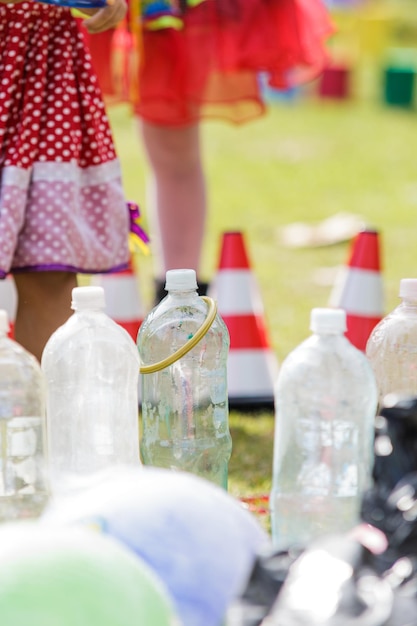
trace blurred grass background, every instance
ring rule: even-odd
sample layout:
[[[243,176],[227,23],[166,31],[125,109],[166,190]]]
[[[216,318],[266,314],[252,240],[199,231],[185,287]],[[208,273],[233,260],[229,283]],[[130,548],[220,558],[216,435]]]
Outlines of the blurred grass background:
[[[237,128],[220,122],[206,122],[202,127],[203,145],[210,204],[203,261],[202,276],[210,280],[217,270],[222,234],[233,229],[243,232],[253,272],[258,282],[265,310],[265,320],[271,343],[279,362],[308,335],[309,316],[312,306],[327,306],[336,270],[347,261],[350,241],[316,248],[289,249],[282,241],[282,227],[298,221],[314,225],[338,213],[352,213],[379,232],[386,313],[397,305],[399,279],[417,276],[416,255],[417,169],[415,150],[417,135],[417,113],[414,108],[406,109],[386,105],[378,95],[378,80],[369,81],[369,67],[354,76],[354,89],[362,88],[367,97],[353,97],[342,101],[324,100],[314,95],[314,83],[301,93],[270,104],[266,117]],[[230,464],[229,491],[237,496],[268,493],[271,481],[274,415],[266,412],[254,414],[231,412],[230,422],[234,446]],[[146,189],[147,167],[138,129],[126,105],[110,107],[109,114],[121,162],[127,197],[141,204],[146,227]],[[139,276],[145,304],[150,304],[152,284],[152,257],[139,258]]]

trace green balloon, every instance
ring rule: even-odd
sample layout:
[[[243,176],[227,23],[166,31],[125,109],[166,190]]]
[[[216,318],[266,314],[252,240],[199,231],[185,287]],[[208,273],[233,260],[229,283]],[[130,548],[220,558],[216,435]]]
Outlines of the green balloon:
[[[11,522],[0,526],[0,626],[179,626],[171,602],[163,584],[152,570],[147,565],[110,537],[84,530],[73,528],[60,529],[42,528],[35,522]]]

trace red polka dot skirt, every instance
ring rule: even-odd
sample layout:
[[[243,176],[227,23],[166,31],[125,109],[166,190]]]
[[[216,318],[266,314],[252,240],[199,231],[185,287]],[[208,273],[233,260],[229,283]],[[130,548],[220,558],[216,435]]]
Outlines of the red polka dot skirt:
[[[127,267],[129,255],[128,246],[129,216],[122,188],[121,173],[96,76],[92,70],[91,59],[77,25],[69,10],[31,2],[0,6],[0,278],[11,271],[65,270],[88,273],[112,271]]]

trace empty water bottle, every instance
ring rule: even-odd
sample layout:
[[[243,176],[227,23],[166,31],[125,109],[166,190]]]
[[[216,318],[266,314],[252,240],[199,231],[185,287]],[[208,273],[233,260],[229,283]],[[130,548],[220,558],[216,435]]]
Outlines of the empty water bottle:
[[[229,335],[226,325],[217,313],[214,301],[198,295],[195,270],[169,270],[166,275],[166,288],[168,295],[145,317],[138,334],[138,346],[142,364],[141,371],[142,423],[141,453],[144,464],[192,472],[227,489],[228,465],[232,447],[228,417],[227,364],[229,344]]]
[[[45,456],[45,392],[44,379],[38,362],[35,357],[7,335],[9,328],[7,312],[0,309],[0,522],[13,519],[38,517],[47,503],[48,497]]]
[[[270,500],[272,534],[275,548],[286,549],[291,546],[305,547],[311,540],[328,533],[346,531],[359,520],[361,498],[364,491],[370,484],[372,472],[374,423],[377,405],[377,389],[371,367],[365,355],[351,344],[344,335],[346,328],[346,314],[342,309],[316,308],[311,311],[311,335],[288,355],[282,364],[275,390],[275,404],[276,416],[274,442],[273,476]]]
[[[74,313],[49,339],[43,352],[41,364],[47,382],[47,412],[49,465],[52,487],[55,492],[78,487],[78,483],[98,471],[116,464],[139,464],[139,437],[138,430],[139,408],[138,402],[139,356],[134,342],[126,330],[104,313],[105,302],[104,289],[98,285],[73,288],[72,295],[72,306]]]
[[[399,295],[402,302],[375,326],[367,342],[366,353],[371,363],[377,382],[379,394],[379,402],[381,406],[385,395],[391,393],[410,395],[417,395],[417,278],[405,278],[400,281]]]

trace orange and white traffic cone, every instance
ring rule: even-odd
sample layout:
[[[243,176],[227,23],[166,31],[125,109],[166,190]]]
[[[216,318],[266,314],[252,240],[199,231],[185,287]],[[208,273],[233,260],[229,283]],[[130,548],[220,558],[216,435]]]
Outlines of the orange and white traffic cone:
[[[270,345],[264,318],[264,310],[257,281],[251,270],[242,232],[225,232],[223,238],[218,271],[209,288],[209,295],[217,301],[218,311],[228,327],[230,338],[230,348],[228,360],[228,388],[229,404],[231,408],[247,409],[264,407],[274,409],[274,386],[278,371],[278,362]]]
[[[339,272],[329,299],[329,306],[345,309],[347,316],[347,328],[346,337],[360,350],[365,351],[367,341],[371,332],[384,315],[384,293],[381,273],[379,237],[377,230],[364,229],[353,239],[347,265]]]
[[[17,302],[17,293],[13,278],[9,275],[4,279],[0,281],[0,309],[6,310],[9,323],[9,337],[14,338],[14,324],[16,316]]]
[[[104,290],[106,306],[105,311],[112,319],[124,328],[131,335],[132,339],[136,342],[138,331],[141,324],[144,318],[144,309],[140,295],[138,280],[131,261],[128,269],[120,272],[104,274],[97,274],[91,277],[91,284],[102,286]]]

